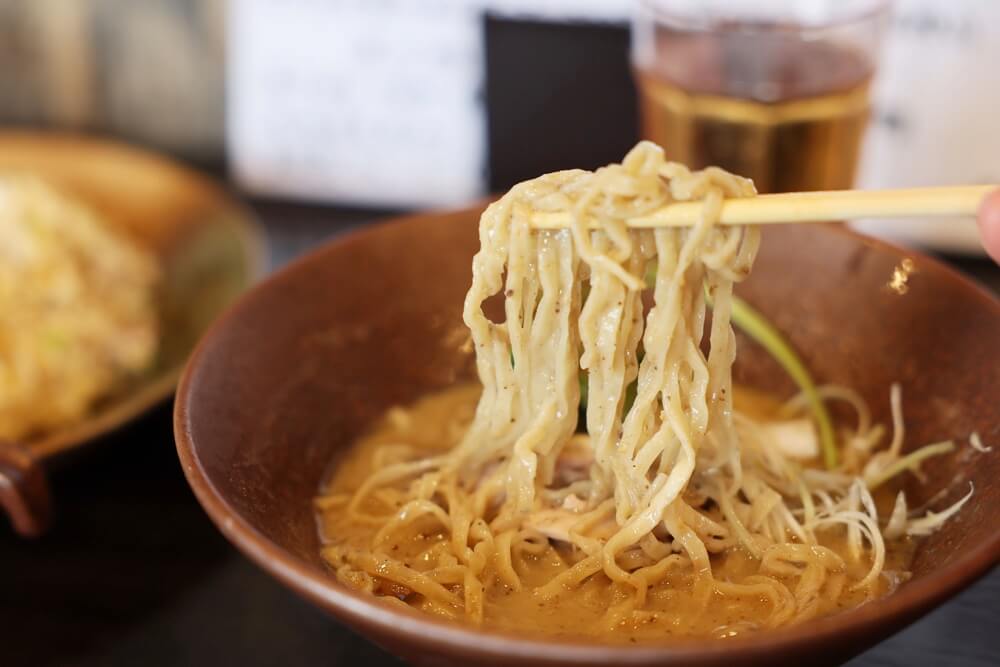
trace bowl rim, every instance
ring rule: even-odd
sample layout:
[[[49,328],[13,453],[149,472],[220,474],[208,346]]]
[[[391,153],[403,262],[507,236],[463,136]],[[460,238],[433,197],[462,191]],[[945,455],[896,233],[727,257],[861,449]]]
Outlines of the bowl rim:
[[[538,663],[563,661],[578,664],[643,664],[671,659],[697,663],[765,656],[803,651],[850,637],[860,639],[875,633],[874,626],[898,630],[973,583],[1000,561],[1000,530],[989,540],[964,553],[947,566],[902,588],[893,594],[850,610],[799,625],[724,640],[700,638],[669,640],[663,643],[613,644],[593,641],[521,636],[514,633],[462,625],[413,610],[397,608],[340,584],[330,573],[297,558],[262,534],[236,511],[216,489],[202,465],[191,431],[190,404],[197,373],[210,345],[240,314],[254,305],[257,294],[285,282],[310,265],[327,261],[329,255],[399,225],[432,224],[442,218],[477,218],[485,203],[452,211],[404,215],[345,232],[284,266],[243,294],[209,328],[189,358],[179,384],[174,412],[175,441],[183,471],[200,504],[223,535],[254,563],[306,599],[350,625],[374,631],[380,638],[395,637],[417,645],[444,647],[452,654],[512,659],[530,659]],[[981,285],[932,256],[860,234],[838,223],[819,226],[819,233],[841,234],[878,251],[913,259],[924,272],[957,285],[1000,320],[1000,299]]]

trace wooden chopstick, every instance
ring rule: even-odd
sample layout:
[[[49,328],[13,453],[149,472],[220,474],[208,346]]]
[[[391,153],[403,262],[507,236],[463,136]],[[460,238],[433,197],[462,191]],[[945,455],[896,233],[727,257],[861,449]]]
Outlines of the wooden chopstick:
[[[770,194],[740,199],[727,199],[722,206],[719,223],[726,225],[802,223],[838,221],[867,218],[960,217],[974,216],[984,197],[999,186],[993,185],[978,185],[866,191],[854,190]],[[698,223],[702,202],[680,202],[667,205],[650,214],[627,220],[628,227],[639,228],[690,226]],[[533,212],[531,222],[535,228],[549,229],[567,227],[572,220],[569,211]]]

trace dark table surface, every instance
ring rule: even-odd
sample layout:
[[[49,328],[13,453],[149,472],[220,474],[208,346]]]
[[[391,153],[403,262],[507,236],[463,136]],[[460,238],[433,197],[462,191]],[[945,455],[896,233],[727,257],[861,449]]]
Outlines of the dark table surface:
[[[236,665],[395,665],[400,663],[303,602],[246,561],[214,529],[189,490],[176,459],[171,428],[171,406],[165,405],[99,444],[55,466],[50,475],[58,512],[50,533],[35,541],[20,540],[0,523],[0,667],[59,665]],[[919,622],[849,663],[852,667],[879,666],[921,667],[934,665],[993,666],[1000,664],[1000,570],[995,570],[978,583]],[[255,206],[269,237],[273,265],[278,266],[322,240],[378,217],[374,212],[259,203]],[[984,260],[953,260],[958,267],[1000,292],[1000,269]]]

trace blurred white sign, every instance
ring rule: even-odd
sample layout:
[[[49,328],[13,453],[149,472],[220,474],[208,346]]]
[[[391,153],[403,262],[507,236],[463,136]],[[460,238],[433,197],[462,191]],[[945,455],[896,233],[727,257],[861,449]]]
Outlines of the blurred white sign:
[[[486,113],[483,102],[485,68],[484,13],[540,20],[626,22],[632,0],[282,0],[230,0],[227,76],[227,149],[234,176],[242,186],[257,193],[345,203],[409,206],[449,205],[467,201],[484,193],[487,182]]]
[[[1000,24],[1000,3],[996,0],[964,0],[946,3],[939,0],[898,0],[896,13],[876,84],[876,116],[868,136],[859,185],[866,188],[910,187],[953,184],[1000,183]],[[945,251],[982,253],[975,224],[970,220],[915,220],[906,222],[863,221],[858,227],[894,240],[919,244]]]
[[[230,29],[228,45],[227,142],[230,159],[237,181],[254,192],[348,203],[411,206],[461,203],[482,194],[485,186],[486,132],[481,96],[484,73],[481,14],[477,3],[460,0],[233,0],[230,5]]]

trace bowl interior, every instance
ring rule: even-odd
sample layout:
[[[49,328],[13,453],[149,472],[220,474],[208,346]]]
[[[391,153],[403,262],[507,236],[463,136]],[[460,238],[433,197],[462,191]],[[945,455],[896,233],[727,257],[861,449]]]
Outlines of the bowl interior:
[[[384,410],[471,375],[472,358],[458,349],[465,337],[460,314],[477,240],[477,210],[444,215],[418,216],[370,229],[326,246],[258,287],[212,329],[189,364],[177,405],[176,424],[180,455],[196,493],[223,531],[258,562],[314,601],[400,650],[432,640],[400,627],[377,627],[380,606],[346,591],[322,568],[311,501],[339,448],[349,445]],[[1000,475],[1000,458],[973,451],[964,440],[976,429],[990,443],[1000,422],[1000,348],[1000,308],[996,301],[932,260],[916,255],[904,290],[888,286],[905,255],[837,228],[767,229],[755,272],[739,290],[787,335],[818,379],[856,387],[874,409],[876,418],[887,421],[889,385],[896,380],[902,384],[909,447],[953,437],[958,445],[957,453],[926,466],[927,483],[910,489],[915,505],[936,497],[937,507],[953,501],[975,484],[976,493],[960,514],[922,544],[916,556],[913,580],[899,592],[891,623],[879,629],[857,625],[850,651],[861,650],[982,573],[1000,556],[1000,486],[990,483]],[[786,395],[794,388],[767,355],[748,340],[740,340],[736,380]],[[880,602],[826,623],[835,631],[847,616],[877,614]],[[422,632],[435,624],[421,620]]]

